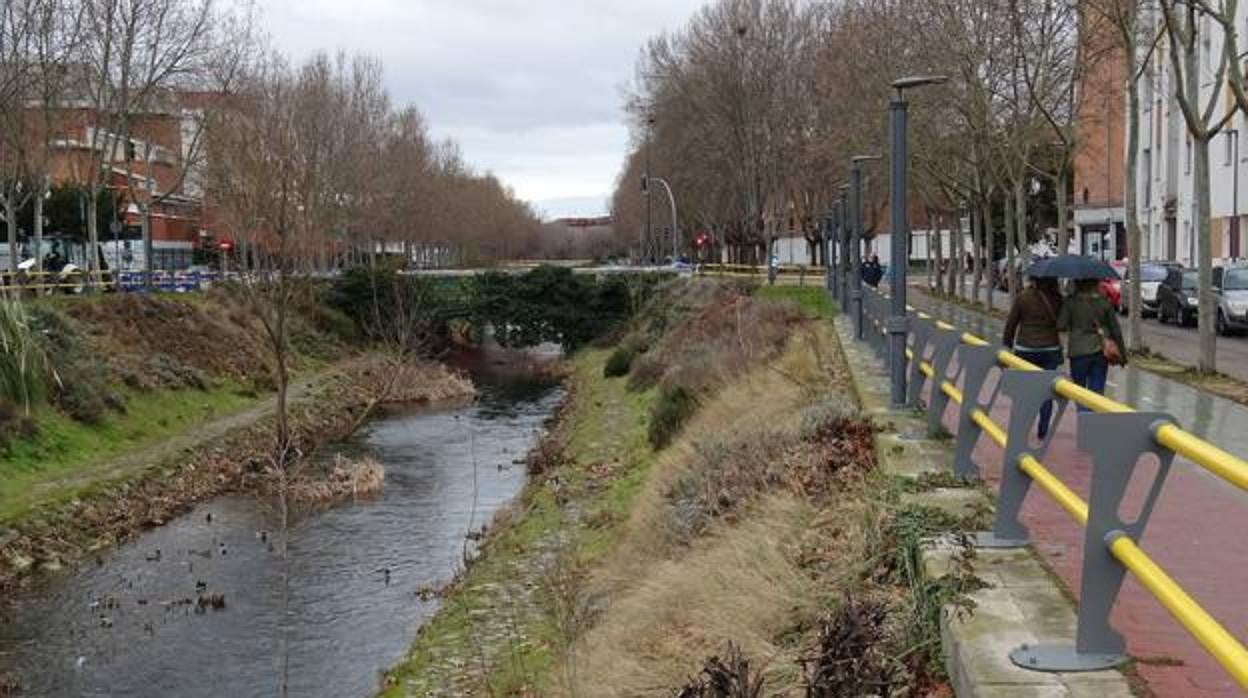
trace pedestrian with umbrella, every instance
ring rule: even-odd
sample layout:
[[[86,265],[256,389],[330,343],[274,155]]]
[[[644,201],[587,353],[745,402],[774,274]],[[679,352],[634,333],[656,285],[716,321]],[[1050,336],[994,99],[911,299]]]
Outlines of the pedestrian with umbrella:
[[[1080,255],[1065,255],[1037,262],[1032,269],[1032,275],[1047,278],[1065,278],[1075,281],[1075,289],[1062,305],[1057,322],[1058,330],[1067,335],[1066,353],[1069,360],[1071,380],[1080,386],[1103,395],[1110,365],[1125,365],[1127,362],[1121,328],[1112,305],[1099,291],[1099,282],[1104,279],[1115,279],[1119,276],[1110,266],[1102,261]],[[1079,411],[1087,411],[1086,407],[1080,406]]]
[[[1016,296],[1006,321],[1002,343],[1019,357],[1045,370],[1055,370],[1063,363],[1063,353],[1058,328],[1059,313],[1062,306],[1062,298],[1056,279],[1036,276],[1028,272],[1031,284]],[[1041,407],[1037,429],[1037,438],[1044,439],[1048,432],[1052,411],[1052,401],[1045,401]]]

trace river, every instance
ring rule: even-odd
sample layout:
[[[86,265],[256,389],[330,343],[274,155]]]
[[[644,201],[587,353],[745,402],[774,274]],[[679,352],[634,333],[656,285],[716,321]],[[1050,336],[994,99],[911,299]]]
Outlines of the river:
[[[24,696],[246,697],[278,695],[286,656],[290,696],[368,696],[378,688],[380,672],[401,660],[419,628],[437,609],[438,601],[421,592],[444,585],[462,565],[467,536],[517,495],[525,481],[522,459],[562,397],[562,390],[552,384],[477,374],[478,398],[474,403],[415,409],[381,416],[344,447],[372,452],[385,466],[385,490],[374,498],[303,513],[292,526],[287,566],[275,552],[277,514],[272,505],[253,498],[230,496],[205,502],[186,515],[68,573],[53,578],[5,610],[0,627],[0,674],[17,676]],[[282,613],[282,568],[289,568],[288,612]],[[224,608],[198,607],[195,599],[222,595]]]

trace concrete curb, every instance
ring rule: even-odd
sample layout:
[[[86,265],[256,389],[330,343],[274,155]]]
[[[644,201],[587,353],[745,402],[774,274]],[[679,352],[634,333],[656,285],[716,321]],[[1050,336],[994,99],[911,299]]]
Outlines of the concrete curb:
[[[1015,550],[978,550],[971,564],[973,573],[988,585],[969,595],[975,609],[966,614],[947,608],[942,618],[942,648],[948,673],[956,695],[964,697],[1124,698],[1134,695],[1125,676],[1118,671],[1078,673],[1044,673],[1025,670],[1011,663],[1008,652],[1022,644],[1073,643],[1076,633],[1076,611],[1031,549]],[[841,315],[834,323],[862,410],[885,427],[875,438],[881,469],[892,475],[914,479],[925,473],[947,473],[951,471],[952,443],[928,437],[925,417],[910,410],[897,411],[889,408],[888,378],[875,355],[865,345],[853,339],[852,321]],[[979,489],[938,489],[905,495],[904,501],[937,507],[958,515],[992,505],[991,499]],[[957,550],[947,542],[934,541],[924,548],[924,571],[934,580],[948,573]]]

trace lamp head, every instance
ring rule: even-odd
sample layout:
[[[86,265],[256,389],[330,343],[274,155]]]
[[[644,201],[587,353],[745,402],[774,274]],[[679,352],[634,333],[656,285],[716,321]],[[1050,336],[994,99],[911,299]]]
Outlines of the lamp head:
[[[942,84],[948,81],[948,76],[938,75],[917,75],[903,77],[893,81],[890,85],[899,92],[908,89],[929,85]]]

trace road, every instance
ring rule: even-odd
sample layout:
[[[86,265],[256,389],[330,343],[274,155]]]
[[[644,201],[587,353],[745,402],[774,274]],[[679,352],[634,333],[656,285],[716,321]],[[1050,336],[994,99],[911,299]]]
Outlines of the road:
[[[1196,326],[1186,327],[1160,323],[1154,318],[1145,318],[1142,323],[1145,342],[1150,349],[1177,363],[1192,367],[1197,365],[1199,351],[1198,333]],[[1248,335],[1217,337],[1217,370],[1227,375],[1248,382]],[[994,289],[993,303],[995,308],[1009,309],[1009,293]],[[920,276],[919,286],[911,286],[916,290],[922,290],[923,280]],[[1001,336],[997,332],[991,339],[998,342]],[[1122,321],[1125,329],[1126,317]]]

